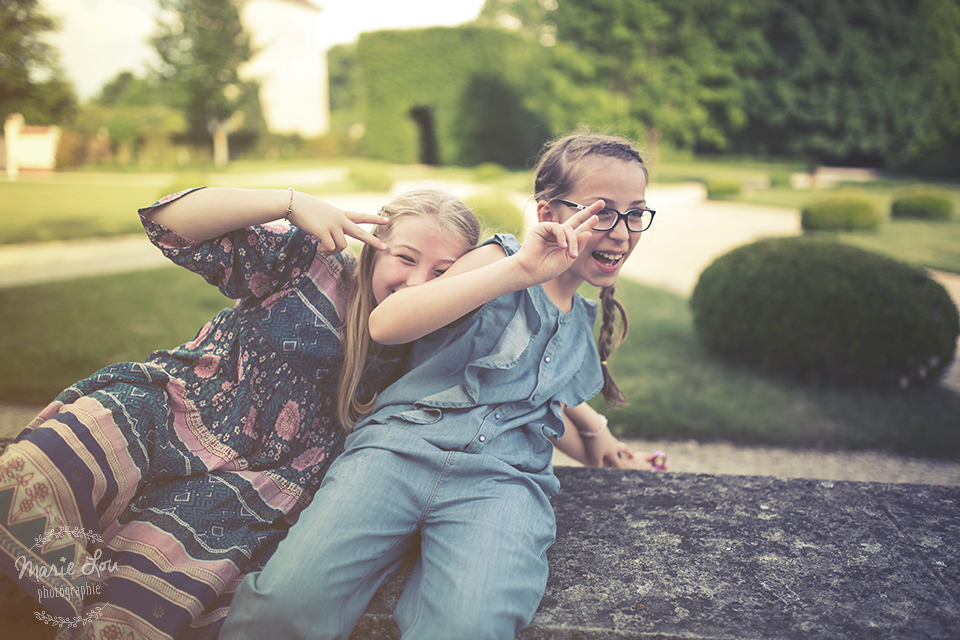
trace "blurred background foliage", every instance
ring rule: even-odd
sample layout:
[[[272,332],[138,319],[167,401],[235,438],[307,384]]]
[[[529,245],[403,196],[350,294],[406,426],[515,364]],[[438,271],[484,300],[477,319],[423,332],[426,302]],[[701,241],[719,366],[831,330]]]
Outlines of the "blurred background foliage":
[[[241,81],[236,70],[253,54],[233,0],[163,0],[164,16],[152,41],[163,64],[142,78],[123,72],[86,105],[78,102],[42,35],[56,28],[35,0],[8,0],[0,8],[0,118],[19,110],[31,124],[59,124],[65,131],[60,167],[99,164],[169,168],[215,160],[214,137],[227,134],[231,159],[362,156],[398,163],[471,166],[492,162],[511,168],[529,168],[542,141],[585,123],[640,139],[654,162],[664,152],[796,159],[811,169],[821,165],[850,165],[960,177],[960,1],[946,0],[487,0],[475,22],[458,27],[364,33],[355,44],[333,46],[328,52],[331,131],[319,140],[269,134],[261,114],[255,84]]]
[[[517,230],[540,143],[582,124],[630,136],[645,145],[654,182],[702,181],[712,198],[801,209],[820,206],[825,194],[849,193],[849,184],[828,184],[823,165],[878,168],[856,191],[883,220],[873,231],[821,230],[816,234],[881,253],[915,266],[960,272],[960,0],[487,0],[476,20],[460,27],[365,33],[357,42],[328,49],[330,132],[314,139],[268,132],[254,85],[241,81],[236,71],[253,52],[238,21],[235,0],[163,0],[165,20],[153,41],[163,64],[142,75],[119,73],[92,99],[81,104],[42,37],[58,27],[36,0],[0,0],[0,118],[20,111],[29,124],[61,126],[58,171],[40,180],[0,181],[0,244],[141,232],[133,210],[168,193],[197,184],[239,183],[264,172],[278,180],[263,187],[289,188],[291,171],[336,175],[335,179],[298,178],[297,187],[318,195],[351,191],[387,192],[397,184],[435,179],[474,186],[470,200],[491,230]],[[633,335],[616,359],[616,376],[633,404],[611,413],[611,427],[620,434],[806,446],[866,447],[957,458],[960,454],[960,395],[939,387],[900,394],[801,386],[710,358],[695,334],[687,299],[625,280],[619,287],[628,306]],[[0,401],[44,403],[65,385],[112,361],[142,359],[151,349],[179,343],[227,302],[192,274],[163,269],[0,290]],[[216,132],[227,135],[230,164],[214,168]],[[808,171],[808,188],[795,188],[793,180]],[[859,204],[837,214],[846,219],[859,215]]]

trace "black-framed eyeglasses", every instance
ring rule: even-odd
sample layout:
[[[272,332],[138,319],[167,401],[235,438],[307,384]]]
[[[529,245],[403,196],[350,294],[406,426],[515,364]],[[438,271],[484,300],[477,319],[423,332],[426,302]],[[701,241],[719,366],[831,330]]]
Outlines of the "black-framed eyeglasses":
[[[617,225],[621,218],[624,219],[628,230],[637,233],[646,231],[652,224],[656,211],[647,208],[633,209],[623,212],[610,208],[605,208],[596,214],[598,218],[598,223],[593,229],[599,231],[607,231],[612,229]],[[581,211],[588,207],[566,200],[557,198],[552,200]]]

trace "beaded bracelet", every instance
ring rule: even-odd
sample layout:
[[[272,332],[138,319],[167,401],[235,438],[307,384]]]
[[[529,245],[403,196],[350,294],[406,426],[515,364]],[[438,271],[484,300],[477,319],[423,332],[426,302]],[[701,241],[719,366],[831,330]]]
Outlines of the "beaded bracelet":
[[[289,221],[289,216],[292,212],[292,207],[294,195],[294,189],[292,187],[288,189],[290,193],[290,200],[285,212],[284,218]]]
[[[598,429],[594,431],[584,431],[578,430],[578,433],[583,437],[591,438],[592,437],[596,437],[608,428],[606,416],[598,416],[602,419],[603,425]]]

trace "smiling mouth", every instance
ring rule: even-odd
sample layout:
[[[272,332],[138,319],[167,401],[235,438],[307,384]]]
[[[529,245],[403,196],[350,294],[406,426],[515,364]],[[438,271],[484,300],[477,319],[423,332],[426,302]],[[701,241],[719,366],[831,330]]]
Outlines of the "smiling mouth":
[[[620,262],[625,254],[621,253],[609,253],[596,251],[592,253],[593,258],[603,265],[609,267],[614,267]]]

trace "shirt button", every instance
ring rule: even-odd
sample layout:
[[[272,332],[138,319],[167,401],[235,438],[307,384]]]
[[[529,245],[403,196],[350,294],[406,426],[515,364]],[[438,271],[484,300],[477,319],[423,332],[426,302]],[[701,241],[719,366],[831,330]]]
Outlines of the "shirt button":
[[[551,361],[551,357],[550,356],[546,356],[544,359],[545,362],[549,363]]]
[[[478,438],[478,439],[481,443],[486,441],[486,436],[484,435],[480,435]]]
[[[494,416],[496,420],[499,420],[501,418],[501,414],[496,412]]]

